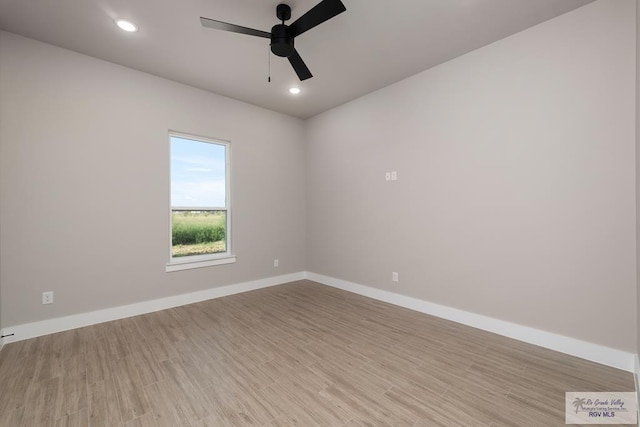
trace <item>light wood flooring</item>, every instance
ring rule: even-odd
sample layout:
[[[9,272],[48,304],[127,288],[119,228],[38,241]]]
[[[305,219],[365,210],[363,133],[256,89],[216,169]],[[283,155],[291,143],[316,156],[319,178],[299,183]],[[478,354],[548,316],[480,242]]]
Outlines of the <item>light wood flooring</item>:
[[[294,426],[564,426],[564,392],[569,391],[635,391],[632,374],[310,282],[293,283],[18,342],[7,344],[0,353],[0,426]]]

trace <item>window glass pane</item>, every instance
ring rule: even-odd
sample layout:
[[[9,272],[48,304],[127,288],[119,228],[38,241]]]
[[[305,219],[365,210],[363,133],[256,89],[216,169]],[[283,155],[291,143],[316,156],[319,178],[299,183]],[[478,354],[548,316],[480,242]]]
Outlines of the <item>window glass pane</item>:
[[[220,253],[226,252],[226,211],[220,211],[204,210],[200,211],[190,210],[180,210],[172,209],[172,257],[179,257]]]
[[[171,258],[228,253],[229,249],[229,209],[226,192],[228,186],[226,181],[228,172],[226,168],[227,144],[212,142],[194,137],[170,135],[171,153]]]
[[[226,207],[226,200],[225,170],[226,164],[225,145],[197,141],[171,136],[171,204],[172,208],[181,207]]]

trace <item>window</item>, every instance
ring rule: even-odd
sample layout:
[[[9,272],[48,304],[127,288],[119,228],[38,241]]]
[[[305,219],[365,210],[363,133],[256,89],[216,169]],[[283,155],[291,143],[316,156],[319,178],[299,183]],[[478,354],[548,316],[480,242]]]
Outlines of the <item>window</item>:
[[[227,142],[171,132],[170,138],[171,196],[170,221],[170,260],[166,271],[171,271],[234,262],[236,258],[231,255],[229,185],[230,144]]]

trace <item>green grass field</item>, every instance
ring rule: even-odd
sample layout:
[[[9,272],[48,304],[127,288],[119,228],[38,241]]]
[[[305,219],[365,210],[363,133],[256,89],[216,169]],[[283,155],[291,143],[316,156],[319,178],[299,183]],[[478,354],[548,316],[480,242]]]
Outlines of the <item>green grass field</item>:
[[[222,211],[174,211],[172,214],[172,255],[176,257],[217,253],[226,252],[226,212]]]

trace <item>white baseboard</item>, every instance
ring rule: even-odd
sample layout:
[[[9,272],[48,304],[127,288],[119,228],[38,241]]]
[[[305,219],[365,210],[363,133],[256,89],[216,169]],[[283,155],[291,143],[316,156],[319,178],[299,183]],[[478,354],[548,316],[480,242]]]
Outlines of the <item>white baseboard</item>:
[[[4,334],[15,334],[4,339],[5,343],[27,339],[104,322],[116,320],[166,309],[212,299],[273,286],[304,279],[305,273],[300,272],[230,285],[138,303],[56,318],[4,328]]]
[[[638,371],[634,368],[634,354],[619,350],[560,335],[457,309],[402,295],[314,273],[306,272],[306,278],[313,281],[399,306],[459,323],[564,353],[630,372]]]
[[[285,283],[306,279],[378,300],[480,329],[613,367],[635,373],[636,379],[640,378],[640,362],[637,355],[619,350],[500,320],[406,296],[310,272],[300,272],[241,283],[185,294],[132,304],[9,327],[2,329],[2,335],[14,334],[0,340],[0,350],[4,344],[95,324],[129,317],[212,299],[273,286]]]

